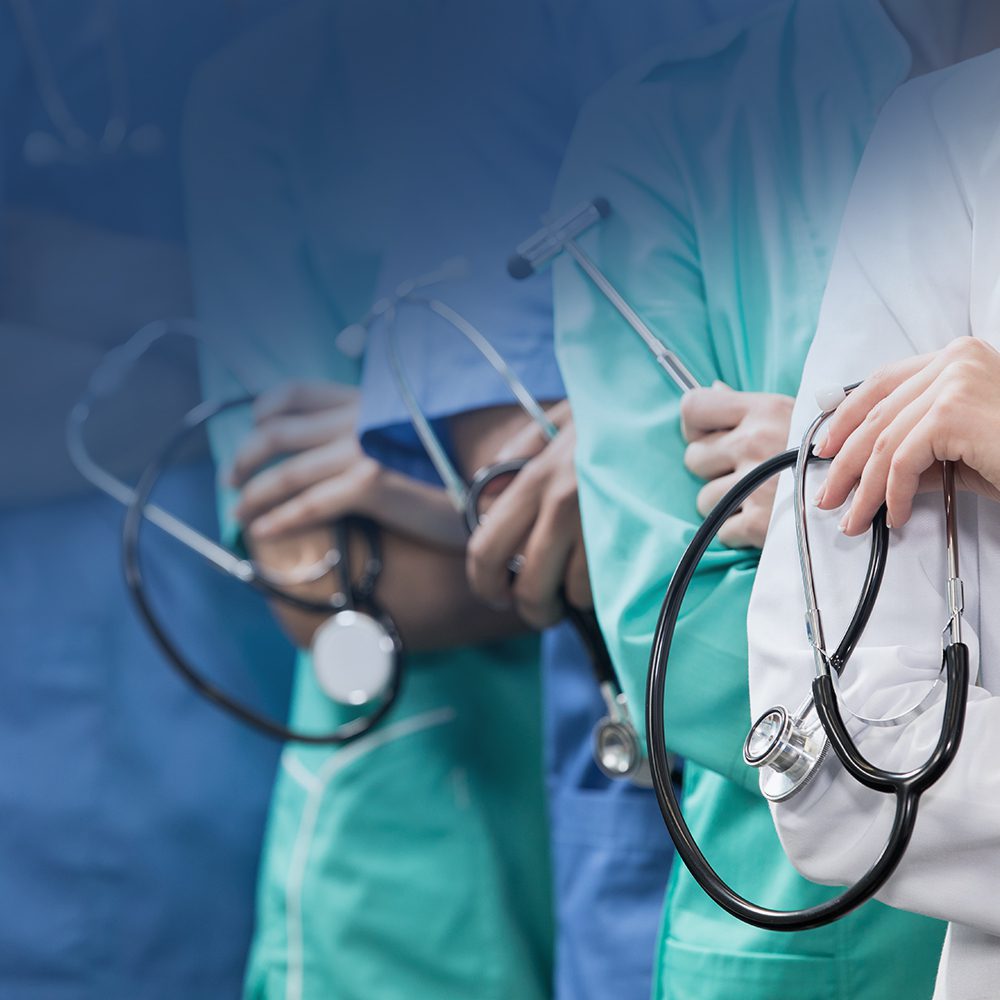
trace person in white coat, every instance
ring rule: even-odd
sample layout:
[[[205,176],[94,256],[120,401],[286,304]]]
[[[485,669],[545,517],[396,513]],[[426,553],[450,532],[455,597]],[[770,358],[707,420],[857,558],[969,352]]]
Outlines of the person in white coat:
[[[955,461],[958,481],[961,571],[965,581],[965,630],[972,678],[964,739],[950,770],[923,797],[910,849],[879,897],[888,904],[950,921],[934,1000],[976,1000],[1000,996],[1000,616],[991,612],[1000,605],[1000,210],[1000,55],[998,51],[907,84],[886,107],[866,154],[850,200],[817,332],[806,366],[792,424],[793,445],[817,412],[816,391],[868,378],[842,405],[816,449],[831,466],[813,465],[811,539],[827,641],[836,645],[857,601],[868,556],[867,527],[886,498],[892,539],[885,579],[874,614],[843,676],[843,694],[852,711],[867,716],[892,716],[921,701],[940,671],[942,626],[947,622],[945,528],[939,462]],[[815,670],[803,623],[804,604],[796,546],[790,475],[781,484],[748,615],[751,703],[755,716],[778,703],[795,708],[807,693]],[[844,886],[863,874],[884,845],[895,805],[891,797],[865,789],[849,777],[832,752],[815,779],[801,792],[772,810],[783,845],[800,872],[815,881]],[[925,713],[898,729],[854,726],[861,751],[879,765],[901,770],[924,762],[939,737],[943,698]]]

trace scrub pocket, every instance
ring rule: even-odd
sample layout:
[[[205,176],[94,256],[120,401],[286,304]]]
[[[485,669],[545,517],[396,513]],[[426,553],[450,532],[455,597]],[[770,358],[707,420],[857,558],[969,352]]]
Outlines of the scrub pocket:
[[[668,940],[661,954],[660,987],[657,1000],[699,1000],[731,998],[762,1000],[786,995],[793,982],[797,1000],[843,1000],[837,980],[838,972],[835,962],[831,958],[759,953],[728,953],[724,951],[705,950]]]

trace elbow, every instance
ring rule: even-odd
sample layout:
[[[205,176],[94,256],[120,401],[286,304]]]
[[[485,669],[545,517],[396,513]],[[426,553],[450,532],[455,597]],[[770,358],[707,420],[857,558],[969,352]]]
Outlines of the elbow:
[[[808,881],[821,885],[842,886],[851,884],[863,875],[867,867],[865,860],[867,853],[858,849],[857,825],[850,820],[858,815],[841,804],[829,802],[815,789],[808,789],[792,799],[771,805],[771,814],[781,846],[795,870]]]

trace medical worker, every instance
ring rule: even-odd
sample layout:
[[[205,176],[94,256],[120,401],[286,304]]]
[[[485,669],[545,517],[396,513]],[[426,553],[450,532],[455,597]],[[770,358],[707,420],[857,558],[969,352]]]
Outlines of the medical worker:
[[[649,997],[657,931],[671,852],[651,790],[605,777],[594,763],[593,728],[606,712],[584,647],[568,624],[553,628],[565,615],[565,603],[592,606],[576,495],[572,418],[564,401],[549,412],[561,432],[548,448],[490,364],[449,324],[424,310],[402,307],[395,322],[398,356],[426,417],[432,421],[460,473],[470,481],[477,470],[502,458],[533,459],[495,504],[470,543],[470,572],[476,590],[490,605],[515,608],[526,623],[543,629],[543,696],[556,923],[555,995],[568,1000]],[[538,399],[552,402],[565,395],[553,353],[549,276],[515,284],[502,266],[512,248],[538,227],[579,105],[624,59],[633,59],[655,38],[684,37],[703,16],[690,5],[631,4],[627,18],[619,7],[602,3],[526,4],[548,9],[555,28],[551,41],[518,23],[517,35],[497,37],[476,74],[462,86],[473,112],[419,124],[425,137],[424,156],[408,158],[409,195],[401,197],[400,233],[384,256],[382,292],[460,252],[468,261],[469,276],[429,290],[476,325]],[[376,325],[366,354],[362,410],[362,443],[371,454],[424,480],[438,481],[402,398],[387,352],[387,331]],[[496,114],[481,115],[493,92],[503,95]],[[508,567],[515,556],[522,568],[512,584]]]
[[[714,29],[684,55],[666,49],[622,77],[584,110],[559,184],[557,211],[598,195],[608,198],[612,215],[582,241],[641,315],[679,353],[703,384],[725,383],[682,398],[642,344],[569,260],[556,265],[557,347],[576,421],[582,513],[596,606],[629,699],[642,704],[651,638],[666,583],[698,523],[740,473],[785,445],[789,405],[813,331],[844,204],[875,115],[899,84],[934,60],[955,59],[934,44],[943,21],[964,11],[935,4],[802,0],[775,5],[753,22]],[[667,696],[673,747],[687,759],[685,799],[689,821],[712,862],[745,893],[773,906],[802,906],[826,897],[828,891],[807,885],[788,867],[741,750],[749,719],[744,615],[771,500],[765,493],[734,516],[695,580],[675,645]],[[930,992],[941,926],[870,904],[837,927],[791,935],[769,934],[740,924],[714,907],[684,870],[676,868],[666,906],[656,994],[664,997],[769,996],[783,989],[818,997],[919,996]],[[913,958],[904,965],[884,961],[885,953],[904,944]]]
[[[245,990],[246,997],[466,1000],[470,997],[541,999],[549,994],[551,939],[550,881],[541,765],[537,642],[531,637],[480,644],[517,628],[511,613],[494,612],[470,597],[460,548],[442,553],[396,534],[400,481],[357,450],[355,394],[343,388],[357,378],[357,361],[339,352],[335,338],[373,302],[394,169],[416,141],[408,116],[411,98],[425,100],[434,75],[415,76],[413,59],[425,56],[439,22],[403,4],[327,4],[299,5],[223,56],[201,79],[191,99],[187,149],[199,309],[215,345],[235,352],[265,386],[296,378],[310,384],[268,395],[242,437],[216,440],[239,494],[234,513],[252,549],[329,542],[329,523],[349,512],[364,513],[380,522],[386,565],[376,593],[394,615],[409,648],[403,692],[391,715],[369,735],[342,749],[290,746],[283,753],[262,865],[255,942]],[[291,718],[298,726],[325,728],[341,717],[313,679],[308,652],[302,651]],[[289,531],[288,518],[312,527],[320,510],[317,534]],[[402,35],[385,40],[390,8]],[[211,392],[223,381],[212,366],[206,379]],[[403,507],[411,532],[418,502]],[[303,647],[309,637],[290,623]],[[449,525],[462,524],[449,508]]]
[[[234,996],[239,988],[251,931],[255,873],[277,754],[273,744],[219,715],[174,676],[134,615],[123,584],[120,557],[121,507],[86,484],[70,463],[64,440],[66,416],[104,354],[151,320],[191,314],[191,295],[180,188],[179,129],[182,102],[196,65],[254,21],[254,11],[224,3],[97,0],[80,3],[5,0],[0,6],[0,358],[0,565],[0,665],[5,693],[0,710],[0,878],[6,906],[0,921],[0,996],[28,1000],[120,1000]],[[224,665],[291,661],[292,652],[275,627],[205,584],[165,538],[151,533],[143,550],[159,595],[170,594],[170,626],[182,644]],[[197,400],[197,370],[160,355],[124,389],[128,415],[89,438],[98,456],[133,476],[186,402]],[[203,454],[165,477],[161,499],[189,523],[214,531],[213,468]],[[287,684],[278,670],[258,686],[269,709],[280,713],[287,702]],[[101,412],[123,413],[116,402]]]
[[[846,669],[842,695],[853,711],[869,716],[890,715],[922,699],[940,671],[940,628],[947,621],[945,535],[939,462],[957,462],[960,573],[965,582],[963,639],[970,651],[969,703],[962,744],[950,769],[922,797],[914,834],[903,861],[879,896],[892,905],[950,921],[934,997],[938,1000],[970,1000],[995,996],[1000,975],[1000,919],[996,823],[998,710],[996,549],[1000,531],[1000,458],[997,447],[1000,371],[997,283],[1000,261],[995,237],[1000,170],[1000,51],[910,83],[885,110],[865,157],[847,211],[814,344],[809,353],[792,427],[794,441],[816,414],[816,389],[866,379],[834,415],[816,452],[833,463],[814,472],[811,534],[822,613],[834,630],[847,620],[868,555],[867,529],[878,507],[887,501],[891,536],[886,574],[873,615]],[[773,810],[789,856],[809,878],[840,885],[856,880],[885,842],[892,808],[884,796],[860,788],[832,757],[808,789]],[[814,669],[798,616],[803,607],[788,483],[784,483],[750,605],[751,698],[755,709],[796,700],[807,690]],[[923,763],[940,734],[941,698],[931,709],[900,728],[859,727],[858,747],[878,765],[900,770]]]

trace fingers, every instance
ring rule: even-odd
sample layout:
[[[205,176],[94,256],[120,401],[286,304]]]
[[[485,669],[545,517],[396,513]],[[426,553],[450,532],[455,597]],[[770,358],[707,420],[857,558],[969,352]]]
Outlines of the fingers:
[[[930,406],[930,398],[925,394],[919,396],[900,411],[878,436],[870,448],[867,460],[863,461],[861,476],[851,504],[840,525],[841,530],[849,536],[856,536],[864,533],[869,527],[873,518],[885,499],[887,482],[898,448],[917,425]],[[837,471],[831,466],[831,473]]]
[[[548,446],[552,440],[547,431],[533,420],[510,439],[498,453],[495,460],[499,463],[519,458],[533,458]],[[572,424],[572,414],[568,401],[563,400],[547,410],[545,415],[556,428],[560,436],[568,432]]]
[[[834,509],[844,503],[851,491],[859,482],[868,465],[873,461],[883,464],[892,457],[883,453],[892,439],[889,429],[902,413],[918,399],[934,383],[938,370],[937,365],[926,365],[873,405],[838,450],[829,470],[826,481],[816,499],[817,505],[822,509]],[[817,449],[817,454],[824,453],[832,446],[824,439],[822,449]]]
[[[702,517],[707,517],[725,495],[741,478],[741,474],[736,471],[709,481],[700,491],[696,499],[696,506],[699,513]]]
[[[554,505],[549,505],[543,509],[523,549],[523,567],[513,583],[513,598],[519,615],[528,625],[540,630],[550,627],[564,618],[563,586],[573,548],[580,541],[579,520],[572,526],[556,515]]]
[[[886,406],[873,417],[869,415],[885,399],[890,396],[902,385],[932,363],[933,355],[922,355],[886,366],[866,380],[849,394],[826,424],[825,433],[818,441],[814,450],[817,456],[823,458],[831,457],[841,451],[848,439],[865,423],[873,424],[886,416]]]
[[[230,484],[237,488],[242,486],[263,466],[277,458],[325,445],[349,433],[353,435],[353,411],[345,406],[308,415],[276,416],[259,425],[245,440],[237,454],[229,474]]]
[[[699,439],[688,445],[684,455],[685,468],[700,478],[710,480],[733,472],[737,463],[737,458],[733,453],[732,442],[730,433],[721,431],[704,435]]]
[[[542,486],[535,471],[528,465],[497,499],[471,538],[467,550],[467,574],[473,591],[485,602],[496,607],[508,607],[511,600],[511,584],[508,566],[510,559],[520,551],[539,513]]]
[[[739,549],[745,548],[762,549],[765,541],[770,517],[770,508],[762,505],[749,505],[727,520],[720,530],[717,537],[727,547]]]
[[[693,442],[712,432],[733,429],[745,415],[749,405],[749,394],[737,392],[717,382],[712,388],[696,388],[684,394],[681,401],[682,431],[686,441]]]
[[[343,474],[357,457],[357,451],[353,441],[339,440],[325,446],[311,449],[264,470],[249,480],[244,487],[234,514],[241,524],[248,525],[261,515],[325,479]]]
[[[552,439],[543,427],[531,420],[526,426],[506,442],[494,458],[497,464],[520,458],[534,458],[548,446]]]
[[[254,403],[254,411],[255,421],[260,424],[280,415],[310,413],[355,403],[357,399],[357,389],[327,381],[287,382],[261,395]]]
[[[908,522],[912,513],[913,500],[916,494],[927,487],[927,479],[932,479],[940,488],[941,472],[936,460],[932,430],[928,425],[932,418],[928,414],[917,424],[912,434],[901,444],[894,457],[885,489],[888,521],[891,527],[900,528]]]
[[[274,538],[291,532],[325,525],[337,520],[352,512],[356,504],[359,490],[359,477],[352,472],[335,478],[323,480],[255,520],[248,530],[253,537],[261,540]]]

